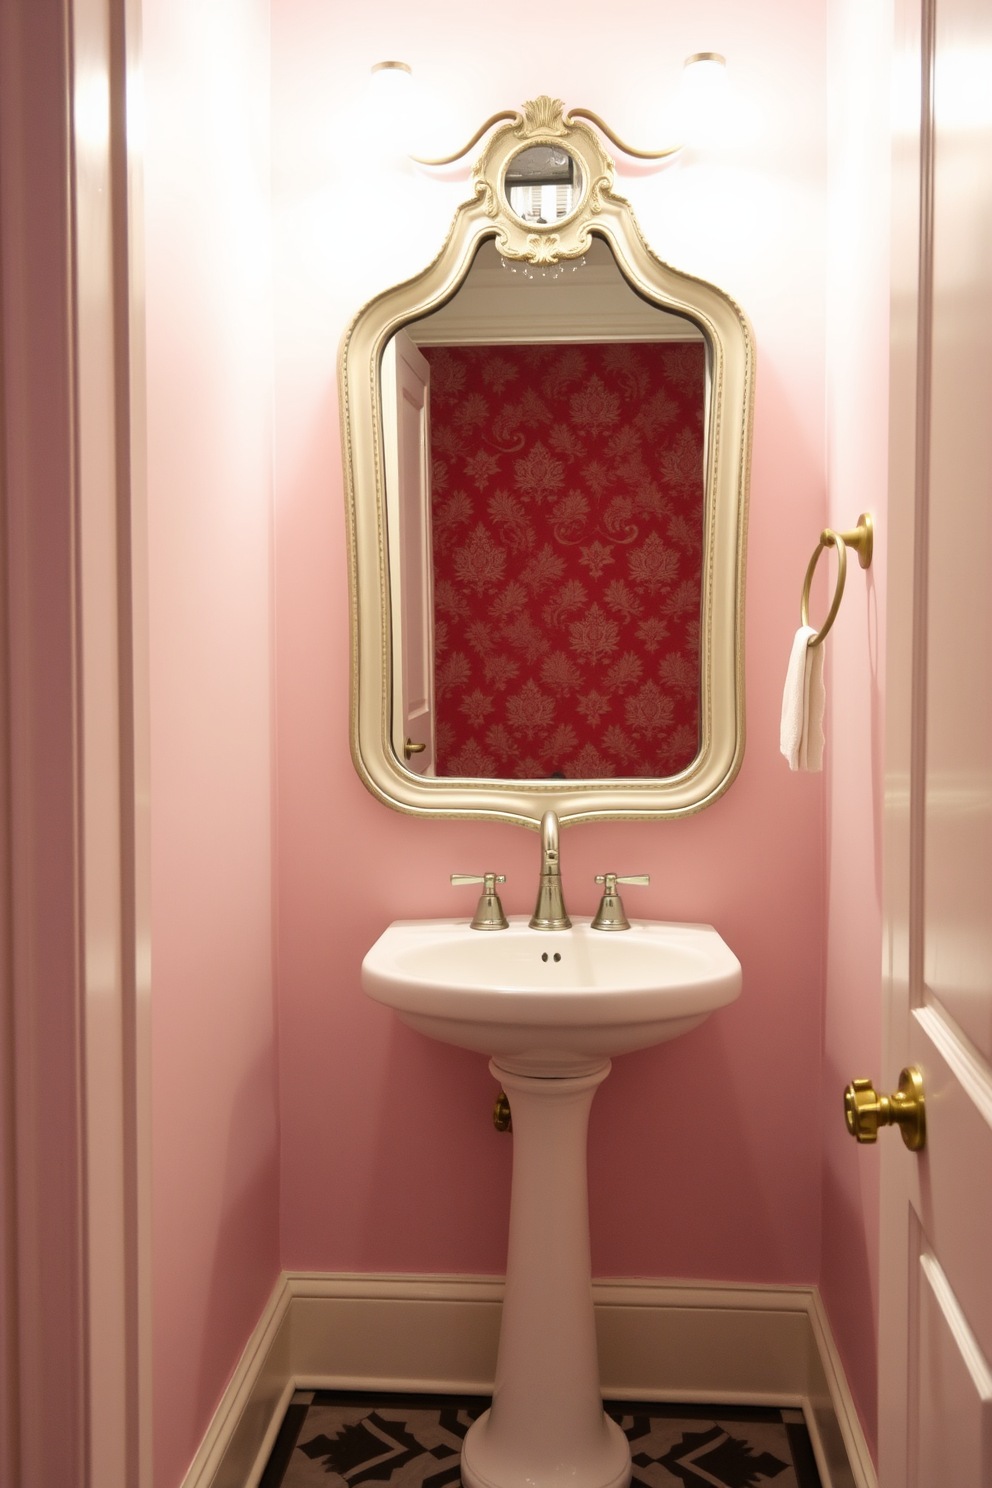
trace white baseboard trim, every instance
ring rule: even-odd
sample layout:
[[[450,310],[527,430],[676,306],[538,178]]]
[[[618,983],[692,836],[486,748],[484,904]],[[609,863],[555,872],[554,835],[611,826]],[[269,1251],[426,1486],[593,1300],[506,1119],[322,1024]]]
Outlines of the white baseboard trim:
[[[503,1288],[502,1279],[283,1272],[249,1341],[184,1482],[182,1488],[257,1488],[293,1389],[350,1388],[488,1394],[492,1389]],[[611,1279],[594,1282],[601,1375],[606,1398],[801,1406],[804,1411],[824,1488],[878,1488],[875,1472],[817,1288]]]

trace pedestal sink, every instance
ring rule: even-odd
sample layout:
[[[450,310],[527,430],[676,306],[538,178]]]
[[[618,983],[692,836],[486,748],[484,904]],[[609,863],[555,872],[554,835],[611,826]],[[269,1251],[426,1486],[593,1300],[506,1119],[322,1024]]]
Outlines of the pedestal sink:
[[[465,1488],[624,1488],[631,1474],[627,1438],[602,1410],[591,1287],[586,1175],[586,1133],[592,1095],[611,1070],[610,1058],[684,1034],[740,995],[742,968],[712,926],[636,921],[621,935],[593,931],[588,921],[551,934],[531,930],[526,920],[511,918],[508,929],[491,935],[471,930],[466,920],[400,921],[390,926],[368,952],[362,967],[362,986],[370,997],[393,1008],[406,1024],[437,1039],[491,1056],[490,1068],[508,1095],[512,1114],[514,1154],[506,1286],[492,1407],[468,1430],[460,1468]]]

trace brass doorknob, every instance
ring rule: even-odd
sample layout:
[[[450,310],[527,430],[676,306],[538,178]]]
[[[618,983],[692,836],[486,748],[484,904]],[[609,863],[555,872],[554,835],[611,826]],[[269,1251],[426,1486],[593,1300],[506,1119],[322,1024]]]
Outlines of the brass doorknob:
[[[925,1105],[922,1074],[917,1067],[911,1066],[901,1071],[898,1091],[891,1095],[878,1095],[870,1079],[855,1079],[844,1091],[845,1120],[849,1131],[859,1143],[875,1143],[879,1126],[898,1124],[905,1145],[914,1152],[924,1148],[926,1136]]]

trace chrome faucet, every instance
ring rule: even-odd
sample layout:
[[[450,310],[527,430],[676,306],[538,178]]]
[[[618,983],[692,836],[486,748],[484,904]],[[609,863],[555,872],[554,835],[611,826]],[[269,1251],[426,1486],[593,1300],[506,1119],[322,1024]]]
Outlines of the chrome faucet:
[[[546,931],[566,930],[571,927],[571,921],[564,906],[560,870],[559,837],[559,823],[556,813],[549,810],[542,817],[540,830],[541,838],[541,871],[539,893],[534,913],[529,923],[531,929]]]

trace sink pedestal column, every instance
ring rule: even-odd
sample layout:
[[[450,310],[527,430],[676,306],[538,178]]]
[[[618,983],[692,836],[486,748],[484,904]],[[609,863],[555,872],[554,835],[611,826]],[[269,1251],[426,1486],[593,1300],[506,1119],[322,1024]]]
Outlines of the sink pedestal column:
[[[470,1428],[463,1446],[461,1469],[464,1488],[626,1488],[631,1470],[629,1445],[621,1429],[604,1414],[600,1390],[591,1284],[586,1165],[587,1118],[596,1088],[610,1072],[610,1061],[579,1077],[543,1078],[509,1072],[492,1061],[490,1067],[509,1097],[514,1147],[506,1287],[492,1407]]]

